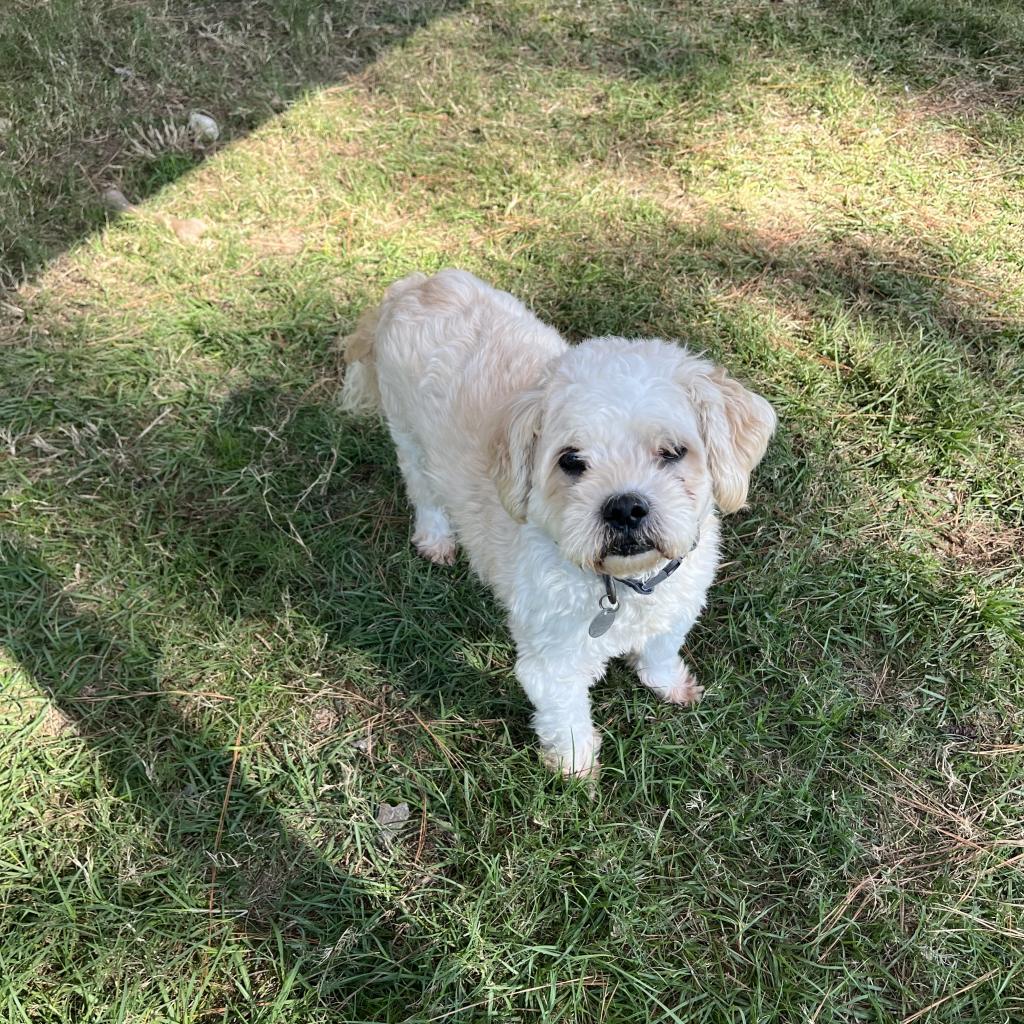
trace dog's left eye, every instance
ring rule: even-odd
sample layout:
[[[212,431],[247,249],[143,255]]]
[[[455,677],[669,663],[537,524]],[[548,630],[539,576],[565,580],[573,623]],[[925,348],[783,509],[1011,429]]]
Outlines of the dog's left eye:
[[[665,462],[677,462],[684,458],[688,453],[688,449],[681,445],[670,448],[661,449],[658,454],[661,459]]]
[[[586,462],[581,458],[576,450],[571,449],[562,453],[558,461],[559,467],[567,474],[571,476],[579,476],[587,469]]]

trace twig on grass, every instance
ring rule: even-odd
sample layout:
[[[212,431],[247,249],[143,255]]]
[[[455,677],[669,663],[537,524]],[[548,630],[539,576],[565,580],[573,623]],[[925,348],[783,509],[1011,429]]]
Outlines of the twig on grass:
[[[955,992],[943,997],[920,1010],[904,1018],[899,1024],[911,1024],[937,1007],[965,993],[989,980],[998,973],[998,969],[993,969]]]
[[[217,863],[216,856],[219,851],[222,839],[228,806],[240,753],[240,745],[243,726],[240,720],[233,747],[233,752],[214,844],[208,909],[210,914],[209,921],[209,934],[212,935],[213,925],[213,916],[217,875]]]

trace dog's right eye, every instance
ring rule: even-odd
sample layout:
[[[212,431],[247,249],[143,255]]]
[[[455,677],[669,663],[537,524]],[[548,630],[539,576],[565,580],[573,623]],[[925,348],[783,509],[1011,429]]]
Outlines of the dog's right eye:
[[[558,461],[558,465],[567,475],[574,476],[579,476],[583,474],[587,468],[586,463],[579,455],[577,450],[571,449],[562,453]]]

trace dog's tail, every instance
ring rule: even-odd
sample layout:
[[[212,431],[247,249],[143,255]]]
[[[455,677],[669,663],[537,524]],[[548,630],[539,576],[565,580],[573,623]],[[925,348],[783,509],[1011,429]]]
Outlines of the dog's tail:
[[[341,407],[348,412],[358,414],[368,414],[381,411],[381,400],[374,358],[374,347],[380,322],[392,302],[409,289],[427,280],[426,274],[414,273],[394,283],[388,288],[380,305],[368,308],[361,316],[353,333],[342,341],[341,346],[346,367],[341,397]]]
[[[381,407],[380,396],[373,356],[373,349],[381,307],[368,308],[361,316],[353,333],[342,341],[341,346],[346,367],[341,396],[341,406],[345,411],[355,414],[371,414],[379,411]]]

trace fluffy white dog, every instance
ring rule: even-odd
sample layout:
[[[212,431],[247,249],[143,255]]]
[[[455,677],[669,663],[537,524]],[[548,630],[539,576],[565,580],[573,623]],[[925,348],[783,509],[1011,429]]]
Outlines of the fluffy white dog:
[[[451,564],[461,542],[476,573],[489,583],[506,609],[517,648],[516,675],[536,710],[533,722],[549,764],[567,773],[593,774],[600,741],[591,719],[589,690],[613,656],[627,655],[643,683],[666,701],[688,704],[703,693],[678,651],[702,609],[719,560],[718,512],[735,512],[745,503],[750,473],[763,456],[777,419],[770,405],[709,362],[665,341],[599,337],[571,347],[516,299],[461,270],[446,270],[430,278],[416,273],[390,286],[380,307],[367,312],[346,344],[347,371],[342,402],[351,411],[383,409],[415,514],[414,546],[436,564]]]

